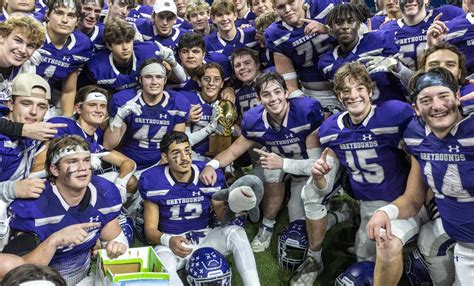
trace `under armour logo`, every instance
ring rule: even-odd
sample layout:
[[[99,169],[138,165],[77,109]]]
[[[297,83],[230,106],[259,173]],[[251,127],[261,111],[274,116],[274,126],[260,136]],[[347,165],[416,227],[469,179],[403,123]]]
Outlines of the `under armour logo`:
[[[99,215],[95,216],[97,217],[90,217],[90,222],[98,222],[99,220]]]
[[[460,151],[460,149],[458,145],[448,145],[448,151],[451,153],[455,151],[457,153],[461,152]]]
[[[167,119],[167,114],[159,114],[159,118],[162,119]]]
[[[192,194],[192,196],[197,196],[201,193],[198,191],[193,191]]]
[[[63,56],[63,61],[69,61],[70,59],[70,57],[68,56]]]
[[[363,133],[362,138],[364,141],[371,140],[372,140],[372,135],[370,134],[364,134]]]
[[[290,133],[290,134],[285,135],[285,137],[286,139],[293,138],[293,134]]]
[[[169,2],[164,2],[164,6],[166,7],[170,7],[171,6]]]

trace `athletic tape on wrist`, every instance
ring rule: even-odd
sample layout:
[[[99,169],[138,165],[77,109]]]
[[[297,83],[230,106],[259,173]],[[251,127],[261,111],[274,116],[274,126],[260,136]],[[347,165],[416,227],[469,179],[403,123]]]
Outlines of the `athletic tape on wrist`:
[[[396,205],[392,204],[389,204],[385,206],[378,209],[376,210],[379,211],[384,211],[387,215],[390,220],[394,220],[398,218],[399,210],[399,209]]]

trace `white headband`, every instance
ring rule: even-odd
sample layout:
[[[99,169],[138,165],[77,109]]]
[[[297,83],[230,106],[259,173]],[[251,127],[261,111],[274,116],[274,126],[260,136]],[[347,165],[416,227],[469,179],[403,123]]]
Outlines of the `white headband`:
[[[86,97],[84,101],[84,103],[94,100],[96,100],[103,101],[107,103],[107,98],[103,93],[97,92],[90,92]]]
[[[55,155],[54,155],[51,163],[54,164],[55,164],[62,158],[69,155],[80,154],[89,154],[90,156],[90,151],[88,148],[87,150],[85,149],[81,146],[77,145],[72,145],[74,146],[67,146],[63,148]]]
[[[54,286],[56,285],[52,282],[47,280],[31,280],[33,281],[29,281],[18,284],[21,286]]]
[[[164,77],[166,77],[166,70],[164,66],[162,64],[158,63],[153,63],[144,67],[141,71],[140,76],[149,75],[160,75]]]

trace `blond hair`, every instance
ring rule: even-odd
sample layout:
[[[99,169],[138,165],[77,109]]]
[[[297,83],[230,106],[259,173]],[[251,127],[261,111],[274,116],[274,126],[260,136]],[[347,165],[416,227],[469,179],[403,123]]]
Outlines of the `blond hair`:
[[[36,49],[42,46],[45,40],[46,35],[45,29],[41,23],[32,17],[28,16],[18,13],[14,13],[4,22],[0,22],[0,35],[4,38],[8,37],[14,30],[17,30],[20,34],[24,35],[27,39],[29,41],[34,45]]]

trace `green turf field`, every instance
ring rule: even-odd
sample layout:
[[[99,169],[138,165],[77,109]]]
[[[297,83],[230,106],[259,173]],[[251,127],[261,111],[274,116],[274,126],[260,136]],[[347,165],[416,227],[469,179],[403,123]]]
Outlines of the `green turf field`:
[[[355,236],[355,228],[351,221],[334,226],[327,234],[323,246],[323,260],[325,268],[323,272],[314,285],[334,285],[334,279],[351,264],[355,261],[355,257],[347,252],[347,248],[351,246],[350,242],[352,242]],[[277,255],[277,234],[281,232],[288,222],[288,216],[285,208],[279,213],[272,242],[269,249],[262,253],[255,254],[255,257],[261,285],[288,285],[288,282],[292,276],[292,272],[286,270],[279,266]],[[233,276],[232,285],[243,285],[234,263],[231,257],[229,257],[232,267]],[[247,223],[246,229],[250,242],[258,231],[258,224]],[[351,201],[347,196],[340,198],[335,198],[336,207],[340,200]],[[352,200],[351,205],[354,205]]]

